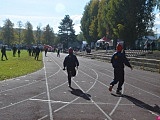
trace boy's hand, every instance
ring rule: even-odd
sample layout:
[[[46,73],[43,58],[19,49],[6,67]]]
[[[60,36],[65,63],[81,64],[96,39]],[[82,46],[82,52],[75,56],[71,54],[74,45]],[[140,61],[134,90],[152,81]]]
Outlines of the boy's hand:
[[[133,69],[132,65],[131,67],[130,67],[132,71]]]
[[[65,70],[65,68],[62,69]]]

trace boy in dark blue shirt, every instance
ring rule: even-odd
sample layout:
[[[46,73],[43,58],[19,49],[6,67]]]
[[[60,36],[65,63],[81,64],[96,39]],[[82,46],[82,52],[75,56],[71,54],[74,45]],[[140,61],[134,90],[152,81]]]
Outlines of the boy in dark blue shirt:
[[[111,59],[111,62],[114,69],[114,78],[112,82],[110,84],[109,91],[111,92],[114,85],[118,83],[118,87],[116,92],[117,94],[121,94],[122,86],[124,83],[124,65],[125,65],[131,68],[132,71],[132,67],[129,62],[125,55],[124,51],[123,53],[122,50],[123,48],[121,44],[117,44],[116,50],[118,51],[114,53]]]
[[[70,47],[68,51],[69,53],[70,54],[66,56],[63,63],[64,69],[63,69],[64,71],[66,67],[67,68],[68,78],[68,82],[70,88],[71,86],[71,77],[76,75],[76,71],[75,67],[77,67],[78,70],[79,62],[77,58],[73,53],[73,49]]]

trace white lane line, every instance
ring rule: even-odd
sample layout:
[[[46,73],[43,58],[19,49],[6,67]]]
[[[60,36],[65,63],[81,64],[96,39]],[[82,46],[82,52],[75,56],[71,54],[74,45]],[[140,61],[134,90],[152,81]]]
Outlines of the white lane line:
[[[115,111],[117,107],[120,105],[120,101],[121,101],[122,97],[119,98],[119,100],[117,101],[117,103],[111,112],[110,113],[111,116]],[[107,76],[112,78],[112,76],[108,75],[107,74],[103,73],[101,73]],[[99,81],[98,82],[100,82],[102,84],[108,87],[107,85],[104,84],[105,84]],[[122,93],[124,92],[124,88],[122,89],[123,92]],[[88,69],[89,67],[87,67]],[[86,66],[85,66],[86,67]],[[93,78],[93,77],[92,77]],[[124,86],[123,86],[124,87]]]
[[[66,105],[62,106],[54,111],[55,112],[57,112],[62,109],[71,104],[75,101],[81,97],[78,97],[68,103]],[[77,84],[73,79],[73,81],[77,86]],[[94,78],[90,76],[92,79],[96,79]],[[88,96],[87,93],[86,95]],[[86,74],[86,73],[85,72],[85,74]],[[89,76],[89,75],[88,74],[88,76]],[[91,85],[91,87],[92,87],[92,86]]]
[[[112,115],[115,111],[117,108],[119,104],[120,106],[120,102],[122,99],[122,97],[120,97],[117,103],[113,109],[110,113],[109,115],[112,116]],[[122,95],[124,92],[124,84],[122,87]]]
[[[160,96],[159,96],[147,91],[135,86],[130,84],[126,82],[123,83],[126,84],[140,90],[154,96],[160,98]],[[100,71],[100,73],[109,77],[111,78],[113,77],[104,73],[101,73]]]
[[[133,87],[147,93],[157,97],[160,98],[160,97],[154,94],[144,90],[135,86],[125,82],[124,83]],[[118,106],[120,102],[120,99],[122,99],[122,97],[120,97],[114,109],[111,111],[110,115],[112,115]],[[157,115],[157,114],[149,110],[146,110],[149,112],[153,114]],[[104,73],[100,73],[105,75],[107,75],[105,76],[112,77]],[[99,81],[97,81],[103,84],[104,86],[105,84]],[[140,105],[140,106],[144,107],[141,105]],[[124,90],[123,88],[122,90]],[[114,110],[114,111],[113,112],[113,110]]]
[[[105,113],[101,108],[102,107],[97,106],[99,105],[95,103],[97,102],[92,101],[94,100],[92,98],[91,100],[98,109],[106,116],[108,120],[112,120],[110,116]],[[95,80],[94,84],[92,85],[90,89],[85,92],[87,92],[92,89],[97,81],[98,77],[98,76],[97,72],[92,69],[95,73],[96,73],[97,77],[96,79],[89,75],[80,70],[81,72],[85,74],[91,78]],[[62,109],[75,101],[80,97],[77,97],[77,98],[73,100],[69,103],[65,105],[54,111],[55,112],[56,112]],[[87,95],[85,96],[88,96],[78,84],[74,81],[73,81],[80,89],[80,91],[81,89],[83,93]],[[89,67],[88,66],[88,68],[89,68]]]
[[[160,87],[160,86],[153,84],[152,83],[141,80],[136,79],[134,80],[140,81],[144,83],[152,85],[156,87]],[[153,79],[155,77],[146,76],[148,77],[144,76],[143,78],[148,79]],[[101,67],[102,69],[103,66],[98,65],[96,64],[90,63],[90,64]],[[111,73],[113,73],[113,70],[104,69],[107,71]],[[132,73],[132,75],[137,76],[138,75],[139,77],[139,74]],[[127,74],[126,76],[128,77],[131,76],[130,78],[134,78],[132,76]],[[105,68],[106,67],[104,67],[104,68]],[[136,68],[136,70],[137,70],[137,69]],[[158,75],[158,74],[157,73],[157,75]]]
[[[25,87],[29,85],[34,84],[38,82],[40,82],[46,78],[43,78],[37,81],[32,82],[24,85],[13,88],[1,91],[0,92],[1,93],[13,90],[20,88]],[[49,76],[48,78],[50,78],[55,75],[59,73],[61,69],[60,68],[57,72]]]
[[[38,72],[41,72],[39,71],[43,70],[43,68],[39,70],[29,74],[22,76],[21,76],[15,78],[8,79],[1,81],[0,80],[0,84],[4,82],[11,81],[16,81],[20,80],[21,77],[23,78],[30,75],[35,74]]]
[[[76,102],[72,103],[74,102],[70,103],[70,101],[56,101],[52,100],[49,102],[54,103],[66,104],[71,103],[69,104],[82,105],[92,105],[95,103],[91,102],[92,103],[84,102]],[[96,104],[101,105],[117,105],[113,103],[107,103],[99,102],[95,102]],[[37,101],[44,102],[48,102],[48,100],[40,99],[29,99],[32,101]],[[131,103],[129,104],[118,104],[121,106],[135,106],[135,104]],[[143,105],[142,103],[141,105]]]
[[[138,81],[143,82],[143,85],[145,83],[151,85],[155,87],[160,87],[159,85],[153,84],[149,82],[142,80],[144,81],[140,80],[136,79],[138,78],[130,77],[128,74],[127,77]]]
[[[158,98],[160,98],[160,96],[159,96],[147,91],[135,86],[125,82],[125,84],[126,84],[140,90],[149,94]]]
[[[97,81],[98,80],[98,75],[96,71],[92,69],[96,74],[97,77],[95,78],[94,78],[91,76],[80,70],[82,73],[95,80],[95,82],[93,84],[86,92],[89,92],[95,85]]]
[[[5,109],[9,107],[11,107],[18,104],[25,102],[33,98],[37,97],[41,95],[46,94],[46,92],[43,92],[39,94],[24,100],[14,103],[11,104],[0,108],[0,110]],[[0,92],[0,93],[12,90],[23,87],[36,83],[41,81],[36,81],[25,85],[24,85],[14,88],[3,91]],[[53,91],[51,90],[56,89],[67,83],[68,82],[66,82],[58,86],[56,86],[56,87],[51,89],[50,91]],[[50,76],[48,77],[50,77],[57,74],[60,70],[60,68],[56,73]],[[40,79],[42,80],[45,78]]]
[[[122,97],[120,97],[117,102],[115,106],[112,110],[109,115],[111,116],[115,111],[120,103],[122,99]],[[101,82],[97,80],[98,82],[108,87],[110,87]],[[112,78],[113,77],[104,73],[101,74],[105,74],[107,76]],[[122,95],[124,91],[124,85],[121,87],[123,87],[122,91]],[[90,69],[91,69],[91,68],[90,67]]]
[[[43,92],[39,94],[31,97],[27,99],[14,103],[11,104],[0,108],[0,110],[3,109],[16,105],[26,101],[31,100],[34,98],[44,94],[46,94],[46,92]],[[54,90],[58,88],[67,83],[68,82],[66,82],[58,86],[56,86],[56,87],[51,89],[50,91]]]
[[[159,98],[160,97],[150,92],[146,91],[135,86],[125,82],[125,84],[127,84],[137,89],[142,90],[143,92],[147,92],[149,94],[153,95],[153,96],[155,96]],[[104,73],[100,73],[112,78],[112,76],[110,76]],[[120,103],[120,100],[118,101],[116,106],[118,107],[118,103]],[[156,114],[157,115],[157,114],[152,112],[152,111],[148,111],[151,112],[152,114]],[[105,84],[99,81],[98,82],[102,83],[104,85],[106,86]],[[100,66],[95,64],[92,65]],[[110,114],[113,114],[113,112],[110,113]],[[122,98],[119,98],[122,99]],[[92,63],[91,63],[92,64]],[[120,104],[119,104],[120,105]],[[115,109],[115,108],[114,108]]]
[[[110,116],[103,111],[103,109],[101,109],[101,108],[91,97],[90,99],[92,103],[94,103],[95,106],[105,115],[108,120],[112,120]],[[97,76],[97,78],[96,78],[94,83],[89,90],[85,91],[88,92],[89,92],[90,89],[93,88],[96,83],[98,79],[98,75],[97,72],[92,69],[96,74]],[[78,87],[81,91],[82,89],[82,92],[86,95],[87,95],[79,85],[74,81],[74,82]],[[93,77],[92,78],[89,74],[88,77],[89,75],[92,79]]]
[[[50,99],[50,94],[48,84],[48,80],[46,71],[46,67],[44,59],[44,56],[43,58],[44,69],[45,75],[46,86],[47,92],[47,97],[49,101],[48,100],[49,112],[50,116],[50,120],[54,120],[53,119],[52,109]]]
[[[5,108],[11,107],[18,104],[22,103],[29,100],[30,99],[34,98],[38,96],[46,93],[47,92],[43,92],[39,94],[30,98],[24,100],[14,103],[11,104],[0,108],[0,110],[7,109]]]
[[[80,98],[78,97],[73,100],[67,103],[66,105],[62,106],[59,108],[53,111],[56,112],[57,112],[62,109],[69,105],[78,99]]]
[[[49,116],[47,115],[43,116],[43,117],[38,119],[38,120],[42,120],[46,118],[47,117]]]
[[[41,81],[35,81],[24,85],[13,88],[1,91],[0,93],[6,92],[9,91],[23,87],[36,83]]]
[[[111,116],[115,111],[120,104],[121,99],[123,98],[121,97],[120,96],[116,104],[114,104],[115,106],[112,111],[111,111],[109,115]],[[96,81],[107,87],[108,89],[109,87],[109,86],[105,84],[100,81]],[[122,93],[124,93],[124,85],[122,86],[123,90],[122,88]],[[115,90],[112,91],[117,92]]]

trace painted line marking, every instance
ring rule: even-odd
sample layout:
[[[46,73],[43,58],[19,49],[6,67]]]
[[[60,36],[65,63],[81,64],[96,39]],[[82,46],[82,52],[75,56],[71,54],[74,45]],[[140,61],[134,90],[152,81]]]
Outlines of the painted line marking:
[[[42,120],[47,117],[49,116],[47,115],[43,116],[43,117],[38,119],[38,120]]]
[[[45,81],[46,81],[47,97],[49,101],[48,101],[48,106],[49,106],[49,114],[50,114],[50,120],[53,120],[52,107],[51,107],[51,102],[50,102],[50,93],[49,93],[48,78],[47,78],[47,73],[46,73],[46,64],[45,64],[44,57],[43,57],[43,63],[44,63]],[[43,55],[44,56],[44,55]]]

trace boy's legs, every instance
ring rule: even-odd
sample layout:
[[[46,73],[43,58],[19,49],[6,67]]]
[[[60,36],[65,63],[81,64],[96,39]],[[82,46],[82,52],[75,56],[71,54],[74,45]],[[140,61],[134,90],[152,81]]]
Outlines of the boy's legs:
[[[39,53],[37,53],[37,61],[39,57]]]
[[[124,83],[124,69],[123,69],[119,71],[119,76],[118,74],[119,78],[119,81],[117,91],[118,94],[121,94],[120,90],[121,91],[122,90],[122,86]]]
[[[76,72],[75,68],[72,68],[72,77],[76,76]]]
[[[3,54],[2,52],[1,60],[3,60]]]
[[[67,70],[68,76],[68,82],[70,88],[71,86],[71,71],[69,70]]]
[[[113,86],[118,83],[118,79],[119,81],[118,76],[119,75],[118,72],[119,70],[118,69],[114,69],[114,78],[110,84],[109,91],[112,91]]]
[[[6,53],[5,56],[6,60],[8,60]]]

